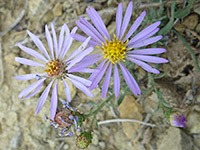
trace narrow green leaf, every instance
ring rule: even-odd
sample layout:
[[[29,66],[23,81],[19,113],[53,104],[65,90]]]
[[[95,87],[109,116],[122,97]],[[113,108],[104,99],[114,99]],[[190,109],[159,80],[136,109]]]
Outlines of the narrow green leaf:
[[[160,0],[161,4],[158,12],[158,16],[161,17],[163,16],[164,8],[163,0]]]
[[[175,12],[175,18],[183,18],[187,16],[190,12],[191,8],[195,1],[196,0],[189,0],[188,5],[184,8]]]
[[[165,106],[166,105],[170,107],[170,104],[168,103],[162,98],[162,102]]]
[[[141,90],[142,94],[147,94],[151,92],[151,90],[152,92],[154,88],[152,87],[149,89],[145,90],[143,89]]]
[[[172,29],[174,21],[174,14],[176,6],[176,2],[174,1],[171,6],[171,17],[169,21],[166,26],[161,29],[158,34],[162,35],[167,33],[170,32],[171,28]]]
[[[124,93],[120,95],[117,101],[117,106],[119,106],[122,102],[126,94],[125,91]]]
[[[106,103],[105,105],[109,107],[113,107],[114,105],[111,103]]]
[[[99,128],[98,123],[96,116],[95,114],[95,119],[94,120],[97,128]]]
[[[158,112],[160,107],[160,103],[158,103],[156,110],[155,109],[154,114],[156,114]]]
[[[164,72],[158,75],[156,75],[155,74],[154,79],[158,79],[163,78],[166,74],[166,72]]]
[[[178,31],[174,30],[173,30],[181,41],[182,41],[185,46],[190,54],[193,60],[194,64],[195,67],[198,72],[200,72],[200,68],[198,64],[198,60],[197,60],[193,51],[190,47],[186,40],[184,39]]]

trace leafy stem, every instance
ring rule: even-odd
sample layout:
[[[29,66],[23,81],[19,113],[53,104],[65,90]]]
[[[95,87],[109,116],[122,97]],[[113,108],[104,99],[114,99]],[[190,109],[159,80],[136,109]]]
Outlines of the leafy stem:
[[[95,111],[88,113],[90,114],[85,115],[85,118],[87,118],[93,115],[95,115],[103,108],[105,104],[109,102],[114,96],[114,94],[113,94],[102,103],[98,106],[97,105],[97,109]]]

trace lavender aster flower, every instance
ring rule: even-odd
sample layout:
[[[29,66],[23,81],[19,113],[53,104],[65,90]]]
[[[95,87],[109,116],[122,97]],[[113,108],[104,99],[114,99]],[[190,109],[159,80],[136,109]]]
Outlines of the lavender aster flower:
[[[90,89],[94,89],[98,84],[102,78],[105,72],[106,73],[102,87],[102,97],[105,97],[108,90],[109,85],[112,72],[112,68],[114,67],[114,88],[115,96],[118,97],[120,89],[120,80],[118,70],[118,65],[122,72],[124,78],[128,86],[135,95],[141,94],[140,88],[135,80],[131,74],[124,65],[123,63],[128,60],[140,66],[147,71],[157,74],[161,73],[157,69],[153,68],[145,62],[156,63],[164,63],[168,62],[168,60],[154,56],[148,56],[155,54],[160,54],[166,51],[165,49],[161,48],[154,48],[136,49],[154,43],[160,40],[163,37],[160,35],[152,37],[155,33],[159,31],[160,21],[154,23],[147,27],[132,38],[130,38],[131,36],[136,30],[140,25],[144,18],[146,13],[145,11],[137,18],[127,33],[125,34],[131,17],[133,4],[132,5],[132,0],[129,4],[122,21],[122,17],[123,13],[122,3],[119,4],[116,16],[116,36],[115,34],[112,40],[107,29],[100,16],[92,7],[86,10],[94,26],[84,19],[85,18],[80,17],[80,22],[78,21],[76,22],[79,28],[86,34],[92,38],[89,42],[90,45],[96,46],[101,49],[101,53],[94,58],[89,61],[99,60],[103,60],[98,66],[99,73],[93,73],[89,78],[92,82]],[[71,34],[72,37],[82,42],[87,38],[77,34]]]
[[[71,74],[73,72],[83,72],[90,73],[94,70],[87,68],[87,64],[81,67],[80,61],[84,59],[84,57],[93,51],[93,47],[87,47],[90,37],[85,40],[80,47],[71,54],[68,58],[64,58],[70,47],[72,43],[73,39],[70,35],[70,30],[66,24],[63,25],[61,29],[58,42],[57,41],[56,33],[52,22],[51,27],[53,37],[53,41],[48,28],[46,24],[45,31],[46,37],[51,55],[49,55],[46,49],[42,43],[39,38],[29,31],[27,29],[27,32],[40,51],[44,54],[44,56],[32,49],[24,46],[20,44],[17,46],[25,52],[42,61],[43,61],[43,64],[25,58],[17,57],[14,59],[19,63],[31,66],[41,67],[43,69],[43,73],[39,73],[22,75],[14,77],[15,79],[24,80],[36,79],[37,81],[25,89],[20,93],[18,97],[25,99],[34,96],[40,89],[44,81],[48,79],[50,80],[50,82],[43,92],[38,102],[36,109],[36,114],[38,114],[43,106],[47,98],[51,88],[53,86],[52,94],[51,99],[51,103],[50,114],[51,120],[54,120],[54,115],[55,117],[57,107],[57,103],[58,85],[60,81],[64,83],[65,89],[65,93],[68,101],[71,101],[70,91],[69,86],[65,79],[69,80],[73,84],[79,89],[84,92],[87,96],[91,97],[93,96],[89,89],[85,86],[91,86],[91,81]],[[71,33],[76,33],[77,27],[72,29]],[[79,68],[74,68],[74,66],[79,66]],[[33,92],[30,94],[28,93]]]
[[[180,113],[179,112],[176,112],[172,113],[169,117],[169,122],[172,126],[179,127],[184,127],[185,129],[186,126],[184,122],[186,122],[187,121],[185,117]]]

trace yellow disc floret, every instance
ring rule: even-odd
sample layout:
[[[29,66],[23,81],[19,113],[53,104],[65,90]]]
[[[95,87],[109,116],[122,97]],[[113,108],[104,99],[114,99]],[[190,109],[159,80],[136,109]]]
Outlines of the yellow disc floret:
[[[99,48],[103,50],[104,58],[107,59],[108,59],[114,64],[119,61],[122,60],[120,61],[124,61],[124,55],[125,55],[127,50],[126,46],[128,42],[128,39],[124,44],[123,42],[118,40],[116,36],[117,35],[115,35],[113,40],[111,41],[106,40],[106,43],[102,43],[102,47],[97,46],[99,47]]]
[[[61,76],[63,74],[64,70],[64,65],[61,61],[57,59],[58,60],[53,60],[49,62],[46,64],[46,68],[45,73],[46,71],[48,75],[52,77],[55,76],[53,77],[57,76]]]

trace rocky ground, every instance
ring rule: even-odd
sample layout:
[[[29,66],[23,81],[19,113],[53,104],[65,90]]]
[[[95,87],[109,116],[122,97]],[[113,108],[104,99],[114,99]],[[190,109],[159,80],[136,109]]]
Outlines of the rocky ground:
[[[21,81],[13,79],[14,76],[23,74],[36,72],[37,68],[21,65],[14,61],[14,57],[18,56],[30,58],[30,56],[21,51],[16,45],[16,43],[21,43],[29,47],[36,48],[26,33],[27,29],[38,35],[45,45],[47,45],[44,35],[44,25],[53,22],[58,32],[63,23],[67,23],[71,30],[74,25],[79,15],[88,19],[85,9],[90,6],[94,8],[99,12],[108,28],[111,35],[115,33],[115,14],[119,0],[21,0],[0,0],[0,42],[1,46],[0,57],[0,118],[0,149],[5,150],[76,150],[75,140],[75,136],[69,137],[59,137],[58,132],[48,125],[50,123],[44,120],[45,114],[49,115],[50,101],[50,96],[41,111],[38,115],[35,115],[35,110],[40,94],[32,98],[22,101],[18,98],[18,94],[26,87],[35,81]],[[87,150],[186,150],[200,150],[200,73],[196,70],[191,56],[184,45],[173,33],[165,35],[166,41],[165,47],[168,51],[162,57],[167,58],[169,63],[162,65],[160,70],[167,72],[164,78],[156,80],[156,86],[162,90],[164,99],[172,105],[177,110],[185,115],[188,121],[185,129],[167,126],[161,127],[153,127],[145,126],[135,123],[119,123],[103,124],[94,130],[92,143]],[[105,107],[97,114],[97,120],[100,121],[117,118],[125,118],[136,119],[158,125],[167,124],[161,111],[156,114],[153,113],[157,106],[158,100],[157,96],[153,91],[148,94],[136,97],[133,95],[126,95],[118,109],[113,101],[114,107]],[[185,38],[195,54],[196,57],[200,63],[200,3],[196,2],[188,16],[178,21],[174,27]],[[81,92],[71,85],[73,101],[72,106],[79,108],[80,111],[87,112],[92,107],[87,101],[101,102],[100,89],[96,88],[93,92],[94,98],[88,98]],[[150,8],[148,4],[152,4],[151,7],[157,9],[158,5],[149,0],[134,0],[133,21],[144,10],[150,13]],[[144,89],[146,86],[143,81],[147,74],[139,66],[136,70],[139,81],[139,86]],[[81,44],[75,40],[71,49],[72,51]],[[64,98],[63,89],[60,87],[59,96]],[[123,0],[124,9],[130,0]],[[182,5],[184,1],[177,0],[178,5]],[[166,3],[166,13],[170,9]]]

